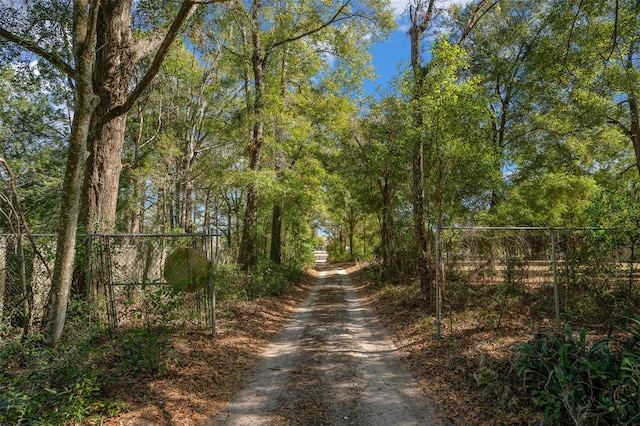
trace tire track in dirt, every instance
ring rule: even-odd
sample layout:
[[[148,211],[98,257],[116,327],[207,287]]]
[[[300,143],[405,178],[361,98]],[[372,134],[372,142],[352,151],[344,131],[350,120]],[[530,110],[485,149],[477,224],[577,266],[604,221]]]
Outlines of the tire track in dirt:
[[[320,266],[321,274],[313,289],[287,325],[266,350],[248,377],[244,387],[235,397],[233,402],[210,420],[209,425],[351,425],[374,426],[401,425],[426,425],[435,424],[433,413],[417,383],[400,362],[395,353],[396,349],[385,331],[379,324],[372,312],[354,288],[346,272],[342,269]]]

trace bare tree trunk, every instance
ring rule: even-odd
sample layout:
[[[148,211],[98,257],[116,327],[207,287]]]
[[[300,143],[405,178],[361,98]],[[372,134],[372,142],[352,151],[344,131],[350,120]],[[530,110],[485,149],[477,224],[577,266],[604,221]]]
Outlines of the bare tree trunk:
[[[87,146],[92,115],[98,103],[98,99],[93,90],[92,78],[95,43],[95,33],[96,18],[101,1],[78,0],[74,2],[73,19],[73,51],[76,67],[75,104],[63,188],[62,203],[52,282],[44,325],[44,334],[47,344],[54,344],[58,342],[63,331],[72,280],[75,251],[76,235]]]
[[[382,213],[381,236],[382,276],[382,280],[386,281],[390,278],[391,266],[391,214],[390,210],[391,194],[391,187],[389,183],[388,176],[385,176],[380,185],[382,192]]]
[[[264,88],[265,80],[263,67],[264,63],[260,37],[261,29],[259,15],[262,4],[261,0],[254,0],[251,10],[252,69],[254,80],[253,118],[254,122],[251,139],[249,146],[250,162],[249,166],[252,171],[256,171],[260,169],[262,150],[264,139]],[[257,182],[253,181],[247,186],[247,198],[244,222],[238,257],[238,261],[245,271],[250,270],[257,262],[256,244],[257,240],[258,212],[258,189]]]
[[[257,237],[258,213],[258,194],[257,183],[254,182],[249,184],[247,191],[247,202],[244,219],[239,251],[238,261],[244,270],[247,271],[257,264],[257,259],[256,247]]]
[[[277,201],[273,207],[271,236],[270,259],[273,263],[280,264],[282,260],[282,204]]]
[[[414,230],[415,235],[418,261],[418,269],[421,290],[425,297],[431,302],[431,298],[433,283],[432,272],[429,266],[429,253],[424,206],[425,201],[424,192],[424,149],[425,141],[420,130],[413,143],[412,154],[412,170],[413,208]],[[420,102],[422,98],[424,89],[424,79],[427,71],[422,63],[421,46],[422,37],[429,27],[434,13],[436,0],[426,0],[426,4],[421,0],[415,0],[415,4],[410,6],[411,27],[409,31],[411,43],[411,64],[414,75],[414,87],[413,92],[415,129],[421,129],[424,123],[424,115],[420,108]]]
[[[184,155],[182,162],[182,169],[179,175],[182,176],[182,223],[183,230],[188,233],[194,232],[194,216],[195,212],[194,203],[194,199],[193,170],[198,150],[201,145],[203,138],[202,131],[207,110],[204,98],[204,92],[206,84],[206,76],[202,81],[198,95],[192,95],[191,98],[197,97],[199,102],[204,104],[198,106],[197,111],[192,114],[188,112],[186,120],[190,123],[189,128],[185,136]]]
[[[87,143],[89,154],[83,185],[80,224],[87,232],[96,233],[112,232],[115,226],[120,174],[122,170],[121,158],[126,128],[126,114],[133,106],[156,75],[182,23],[191,16],[197,6],[193,1],[183,1],[180,10],[163,39],[159,32],[144,40],[135,40],[131,30],[131,13],[133,0],[103,0],[98,13],[95,32],[96,42],[99,47],[95,52],[95,72],[93,76],[93,87],[100,101],[94,111]],[[157,49],[156,54],[152,63],[136,87],[129,93],[132,70],[137,63]],[[79,294],[92,294],[91,283],[86,283],[85,274],[82,270],[77,270]]]
[[[95,93],[101,99],[92,121],[91,136],[88,142],[89,155],[84,185],[81,224],[90,232],[112,232],[115,224],[119,179],[122,168],[121,158],[126,126],[126,113],[106,120],[107,113],[116,107],[126,103],[132,70],[135,65],[135,45],[131,31],[130,21],[132,0],[103,0],[98,19],[97,34],[97,45],[101,47],[96,52],[94,80]]]
[[[133,174],[133,182],[132,205],[130,209],[129,232],[130,234],[144,233],[144,219],[146,210],[145,206],[146,184],[136,176],[135,171],[141,167],[142,157],[142,148],[155,140],[162,120],[158,118],[158,130],[143,143],[144,117],[142,104],[138,103],[137,108],[137,118],[138,128],[134,145],[134,155],[131,167]]]
[[[75,104],[64,183],[61,216],[52,282],[44,328],[46,341],[51,344],[58,342],[62,334],[71,287],[73,273],[77,228],[84,182],[83,223],[89,231],[111,229],[115,221],[115,210],[121,166],[121,152],[126,121],[125,115],[155,76],[182,23],[192,14],[196,7],[193,2],[185,1],[165,37],[145,44],[138,43],[131,37],[130,18],[132,0],[105,0],[102,5],[100,0],[75,0],[74,4],[73,31],[75,74]],[[158,46],[158,51],[150,68],[132,93],[127,97],[129,74],[134,64]],[[85,173],[87,147],[91,161]],[[98,72],[94,77],[94,65]],[[90,294],[84,288],[83,294]]]
[[[182,199],[183,206],[181,216],[181,226],[184,232],[189,233],[193,232],[194,227],[193,224],[193,185],[190,170],[186,173],[186,181],[183,186],[182,193]]]
[[[96,98],[92,97],[92,93],[77,94],[89,98],[78,103],[85,107],[75,110],[73,127],[70,139],[68,159],[63,188],[63,196],[56,250],[56,255],[52,280],[52,289],[50,293],[45,325],[45,338],[49,344],[56,344],[62,333],[71,286],[74,261],[77,221],[78,217],[87,138],[92,109],[95,105]],[[85,88],[77,87],[90,93],[91,87]]]
[[[631,135],[630,135],[634,149],[635,156],[636,160],[636,168],[640,174],[640,119],[638,103],[637,99],[633,95],[629,97],[630,120],[631,124]]]
[[[348,216],[348,230],[349,252],[349,256],[351,261],[355,260],[354,252],[355,232],[356,232],[357,218],[356,214],[352,206],[347,210],[349,211]]]

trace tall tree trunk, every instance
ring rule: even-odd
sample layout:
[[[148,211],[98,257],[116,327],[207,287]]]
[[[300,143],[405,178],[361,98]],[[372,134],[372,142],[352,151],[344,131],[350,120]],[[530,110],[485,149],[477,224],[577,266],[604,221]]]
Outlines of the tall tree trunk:
[[[126,114],[133,106],[156,75],[183,22],[191,16],[197,7],[196,3],[189,1],[183,1],[180,10],[163,39],[159,32],[144,40],[137,40],[133,37],[131,29],[131,14],[133,0],[103,0],[98,13],[96,32],[95,66],[93,76],[93,87],[100,101],[93,113],[87,144],[89,155],[84,178],[80,216],[80,222],[87,232],[96,233],[112,232],[115,226],[120,174],[122,169],[121,159],[126,127]],[[151,65],[136,87],[130,92],[131,73],[136,63],[158,49]],[[92,290],[87,288],[92,283],[87,283],[82,271],[77,272],[81,279],[77,282],[80,294],[91,294]]]
[[[185,120],[188,124],[187,131],[184,136],[185,140],[184,149],[184,157],[182,161],[182,169],[179,175],[182,176],[182,201],[183,205],[182,216],[182,228],[186,233],[194,232],[194,218],[195,212],[194,201],[193,168],[194,168],[198,150],[201,146],[204,138],[203,128],[208,109],[204,95],[206,87],[206,74],[201,81],[198,93],[194,93],[190,88],[190,99],[197,99],[197,104],[187,109],[186,118]]]
[[[276,201],[273,207],[272,218],[271,237],[270,256],[270,260],[274,263],[279,264],[281,263],[282,251],[282,207],[281,203]]]
[[[433,285],[432,272],[429,266],[429,253],[424,204],[424,147],[425,143],[423,133],[418,130],[412,149],[412,168],[413,216],[418,262],[418,270],[421,290],[426,299],[432,302]],[[426,4],[421,0],[416,0],[414,5],[410,5],[410,12],[411,26],[409,31],[411,44],[411,64],[414,76],[413,103],[415,128],[420,129],[424,126],[424,116],[420,105],[424,89],[424,81],[427,70],[422,64],[421,45],[423,35],[429,27],[435,8],[435,0],[426,0]]]
[[[634,151],[636,162],[636,168],[640,174],[640,114],[637,95],[635,89],[636,85],[632,83],[629,84],[628,100],[630,119],[629,137],[630,137]],[[625,66],[629,76],[637,75],[637,72],[634,67],[634,61],[637,57],[637,51],[635,43],[631,43],[629,49]]]
[[[182,216],[182,220],[181,227],[185,233],[190,233],[194,231],[193,213],[194,211],[193,195],[194,191],[191,173],[190,169],[186,177],[186,181],[184,184],[182,192],[182,201],[183,205]]]
[[[144,232],[144,221],[146,210],[145,202],[146,188],[145,182],[136,175],[136,171],[142,166],[142,149],[156,139],[159,129],[145,141],[143,141],[144,123],[144,108],[142,104],[138,102],[136,110],[136,120],[138,127],[134,144],[134,154],[131,166],[133,172],[132,205],[130,208],[129,233],[135,234]],[[162,115],[162,109],[160,108],[159,114]],[[157,123],[161,123],[160,118]]]
[[[73,23],[74,56],[76,67],[75,106],[69,142],[67,161],[63,185],[62,201],[52,282],[44,323],[44,340],[49,344],[56,344],[61,337],[66,317],[66,311],[71,287],[74,262],[76,237],[83,177],[89,132],[93,113],[99,101],[93,91],[92,76],[95,41],[94,16],[100,6],[100,1],[79,0],[74,2]]]
[[[356,213],[354,211],[353,207],[350,207],[348,217],[348,231],[349,251],[349,255],[350,261],[355,260],[354,251],[355,236],[357,221]]]
[[[0,322],[4,321],[3,320],[4,302],[4,298],[6,286],[6,267],[7,245],[7,236],[0,236]]]
[[[254,0],[251,10],[252,69],[254,80],[253,119],[254,121],[251,138],[248,149],[250,157],[249,169],[255,172],[260,169],[262,150],[264,139],[264,86],[265,82],[263,66],[264,62],[260,37],[261,32],[259,15],[262,5],[261,0]],[[258,186],[255,180],[247,186],[247,197],[243,228],[239,251],[238,261],[246,272],[256,265],[257,261],[256,245],[257,241],[258,211]]]
[[[157,73],[183,22],[190,17],[201,2],[184,0],[177,15],[163,39],[158,31],[147,40],[134,40],[131,36],[131,0],[74,0],[72,18],[73,66],[67,63],[48,47],[22,37],[2,28],[1,37],[42,57],[68,76],[69,80],[74,82],[74,113],[68,147],[67,165],[63,186],[62,209],[58,233],[57,249],[48,308],[44,329],[47,342],[54,343],[60,338],[66,314],[67,300],[71,289],[73,262],[83,183],[86,189],[82,223],[90,230],[112,226],[115,220],[114,205],[117,194],[124,123],[119,122],[149,85]],[[133,64],[158,49],[151,65],[139,83],[122,103],[121,91],[128,90],[129,73]],[[85,172],[87,147],[91,158],[90,168]],[[112,142],[120,146],[115,163],[115,149],[109,149]],[[115,194],[101,194],[101,190],[114,190]],[[112,72],[116,75],[111,78],[107,74]],[[98,104],[102,108],[96,115]]]
[[[381,236],[382,276],[382,280],[385,281],[389,280],[391,269],[391,214],[390,210],[391,196],[391,186],[389,183],[388,172],[381,181],[380,185],[382,192],[382,213]]]
[[[93,82],[95,93],[100,100],[93,113],[87,146],[89,154],[84,177],[79,224],[87,233],[105,233],[114,232],[120,175],[122,170],[122,152],[126,128],[126,115],[121,115],[105,121],[104,117],[114,108],[125,103],[130,81],[130,77],[134,64],[131,47],[133,43],[130,26],[131,0],[103,0],[97,23],[97,46]],[[94,292],[94,284],[87,281],[87,275],[84,263],[76,266],[74,278],[77,293],[91,299]]]
[[[127,98],[132,70],[135,65],[134,42],[131,31],[131,14],[132,0],[103,0],[98,20],[97,35],[97,46],[94,76],[94,89],[100,100],[93,117],[90,138],[88,142],[89,156],[84,184],[81,223],[90,232],[112,232],[115,224],[119,180],[122,167],[121,159],[126,126],[126,113],[105,121],[108,112],[126,102]]]
[[[631,95],[629,99],[630,120],[631,126],[630,125],[631,134],[630,136],[633,144],[636,161],[636,168],[640,174],[640,118],[639,111],[638,102],[635,96]]]
[[[282,261],[282,229],[283,205],[280,200],[276,200],[273,207],[272,216],[270,251],[270,259],[273,263],[280,264]],[[288,76],[287,57],[288,50],[285,45],[282,54],[280,76],[280,94],[284,110],[287,105],[287,90],[286,88]],[[282,151],[277,151],[274,157],[274,168],[279,180],[283,178],[283,173],[281,169],[285,167],[286,161]],[[275,133],[275,141],[278,146],[282,146],[285,141],[284,129],[280,122],[276,122]],[[294,165],[296,160],[293,159]]]

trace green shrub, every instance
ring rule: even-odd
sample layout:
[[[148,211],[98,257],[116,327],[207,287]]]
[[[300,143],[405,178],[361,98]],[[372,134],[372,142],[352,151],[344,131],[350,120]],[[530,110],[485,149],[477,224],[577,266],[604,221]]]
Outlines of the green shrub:
[[[216,298],[222,301],[226,300],[253,299],[266,296],[276,296],[284,294],[293,284],[301,281],[304,272],[301,268],[293,264],[277,264],[266,260],[258,263],[248,275],[240,270],[237,264],[217,266],[214,276]]]
[[[101,374],[85,365],[86,352],[63,346],[53,349],[43,348],[34,340],[26,340],[20,344],[21,349],[11,345],[2,347],[2,358],[11,354],[20,356],[20,362],[25,369],[15,373],[0,374],[0,424],[6,425],[39,424],[65,424],[71,422],[80,422],[92,417],[100,416],[112,404],[101,400]]]
[[[246,288],[249,278],[246,274],[241,271],[238,264],[228,264],[224,265],[217,265],[214,274],[214,281],[216,296],[217,300],[224,301],[231,301],[246,298]]]
[[[121,365],[125,368],[133,372],[155,375],[166,371],[171,349],[168,333],[164,328],[147,328],[143,329],[133,329],[126,332],[120,340],[121,346],[122,361]]]
[[[345,262],[354,260],[352,254],[347,250],[340,245],[336,243],[334,244],[328,244],[327,249],[328,255],[332,262]]]
[[[170,286],[164,285],[148,286],[140,293],[134,293],[132,297],[126,301],[123,313],[125,317],[129,319],[129,325],[150,328],[175,326],[178,322],[187,319],[188,312],[185,308],[185,298],[184,293]]]
[[[291,285],[300,281],[304,272],[296,266],[285,264],[276,264],[270,261],[263,261],[258,264],[252,272],[250,279],[246,287],[247,296],[250,298],[257,298],[265,296],[276,296],[284,294],[291,286]]]
[[[640,316],[636,316],[627,330],[629,336],[623,341],[617,341],[609,338],[600,340],[590,346],[586,342],[586,333],[584,329],[580,329],[578,337],[575,337],[570,327],[565,325],[565,336],[540,336],[530,342],[521,345],[518,363],[518,373],[523,377],[525,385],[531,393],[535,405],[542,410],[546,421],[551,423],[568,422],[576,424],[584,424],[589,420],[596,422],[601,421],[607,424],[637,424],[640,420]]]

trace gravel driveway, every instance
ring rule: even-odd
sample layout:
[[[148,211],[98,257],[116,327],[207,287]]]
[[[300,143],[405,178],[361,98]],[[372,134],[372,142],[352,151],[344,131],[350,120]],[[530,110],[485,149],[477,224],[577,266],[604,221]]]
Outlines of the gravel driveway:
[[[236,396],[231,404],[210,420],[210,425],[366,425],[374,426],[405,425],[427,425],[436,424],[433,413],[417,383],[400,362],[395,353],[396,349],[385,331],[379,324],[364,300],[358,294],[344,270],[318,262],[321,274],[313,289],[287,325],[263,354],[261,359],[248,375],[244,388]]]

